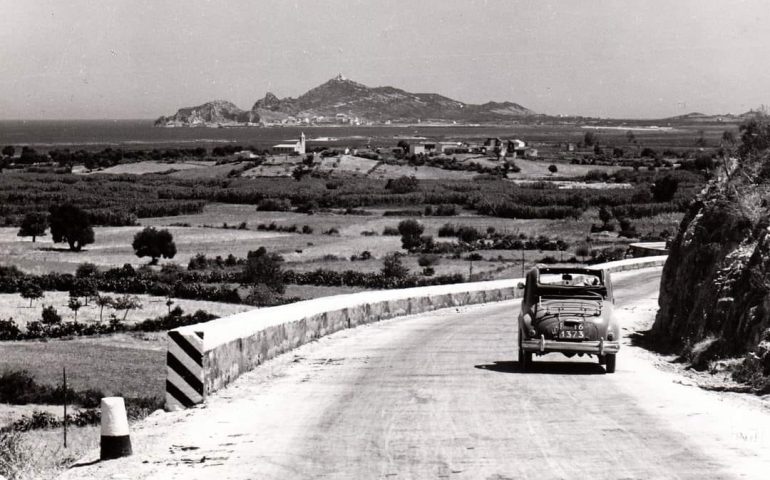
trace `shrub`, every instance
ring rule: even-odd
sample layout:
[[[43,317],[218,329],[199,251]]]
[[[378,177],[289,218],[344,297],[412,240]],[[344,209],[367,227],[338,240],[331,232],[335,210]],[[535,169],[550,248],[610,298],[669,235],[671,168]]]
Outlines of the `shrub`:
[[[397,252],[387,254],[383,259],[383,265],[381,272],[384,277],[391,279],[402,279],[406,277],[409,272],[408,268],[404,266],[401,260],[401,254]]]
[[[383,230],[382,235],[385,236],[398,236],[400,235],[399,231],[397,227],[385,227]]]
[[[410,177],[406,176],[402,176],[394,179],[389,179],[386,184],[385,189],[389,190],[394,193],[399,194],[408,193],[416,191],[419,187],[419,181],[413,176]]]
[[[243,274],[244,282],[255,285],[261,284],[265,285],[275,292],[280,294],[284,292],[285,288],[283,281],[282,264],[284,260],[280,255],[273,253],[268,253],[264,247],[260,247],[257,251],[248,251],[246,263]]]
[[[257,207],[257,211],[291,211],[291,203],[289,200],[282,198],[265,198],[258,203]]]
[[[61,324],[62,320],[61,317],[53,306],[47,306],[42,309],[41,322],[43,324],[49,326]]]
[[[420,237],[424,230],[424,226],[415,220],[411,219],[407,219],[400,222],[398,226],[398,230],[401,236],[402,246],[405,249],[409,251],[413,251],[420,247],[421,243]]]
[[[424,276],[433,276],[435,273],[435,269],[431,267],[427,266],[423,268],[422,272]]]
[[[439,256],[435,254],[423,254],[418,257],[418,265],[422,267],[426,267],[433,266],[438,264],[440,260]]]
[[[0,319],[0,340],[16,340],[21,338],[22,334],[20,329],[13,319],[9,318],[10,319],[4,320]]]

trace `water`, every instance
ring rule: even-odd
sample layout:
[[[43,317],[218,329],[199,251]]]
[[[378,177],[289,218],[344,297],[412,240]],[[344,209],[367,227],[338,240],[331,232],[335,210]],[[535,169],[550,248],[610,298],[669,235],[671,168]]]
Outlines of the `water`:
[[[243,145],[265,146],[296,138],[304,131],[309,140],[326,137],[334,139],[328,144],[357,145],[369,143],[394,145],[401,138],[425,137],[432,139],[471,139],[491,136],[510,137],[528,127],[522,126],[382,126],[360,127],[339,126],[319,127],[281,127],[205,128],[154,128],[152,120],[87,120],[33,121],[0,121],[0,146],[9,145],[19,146],[26,145],[41,149],[67,148],[72,149],[82,148],[91,149],[107,147],[119,148],[158,148],[170,146],[186,147],[209,146],[226,143],[235,143]]]

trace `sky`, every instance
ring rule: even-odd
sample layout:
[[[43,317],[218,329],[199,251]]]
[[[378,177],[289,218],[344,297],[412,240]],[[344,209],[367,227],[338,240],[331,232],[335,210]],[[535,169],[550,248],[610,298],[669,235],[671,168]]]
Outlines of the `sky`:
[[[741,113],[770,102],[770,11],[765,0],[309,0],[86,0],[0,0],[0,119],[153,118],[214,99],[226,99],[247,110],[269,90],[280,97],[295,97],[339,74],[371,87],[388,85],[414,92],[438,93],[463,102],[513,101],[540,113],[625,118],[662,118],[696,111],[710,114]]]

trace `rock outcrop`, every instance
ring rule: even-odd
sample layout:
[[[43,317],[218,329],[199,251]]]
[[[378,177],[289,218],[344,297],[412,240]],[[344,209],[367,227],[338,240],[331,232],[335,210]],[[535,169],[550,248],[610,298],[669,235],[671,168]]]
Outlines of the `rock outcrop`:
[[[756,391],[770,392],[770,274],[770,207],[767,200],[770,189],[769,177],[761,171],[767,160],[767,151],[745,156],[731,174],[711,182],[691,205],[681,224],[663,271],[659,300],[660,307],[651,334],[652,341],[661,349],[679,353],[696,368],[713,368],[715,360],[727,358],[744,358],[733,370],[734,379],[752,384]]]
[[[179,109],[175,115],[166,117],[161,117],[155,121],[155,126],[219,126],[236,124],[255,123],[259,121],[259,117],[252,112],[242,110],[232,103],[228,101],[220,100],[216,100],[194,107],[188,107]]]

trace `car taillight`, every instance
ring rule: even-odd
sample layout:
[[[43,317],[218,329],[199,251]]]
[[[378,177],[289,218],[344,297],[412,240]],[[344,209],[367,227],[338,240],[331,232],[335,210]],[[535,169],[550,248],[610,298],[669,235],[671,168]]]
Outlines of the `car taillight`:
[[[613,341],[614,339],[614,334],[611,332],[610,331],[607,335],[607,340],[609,341]]]

